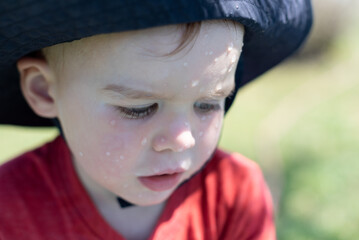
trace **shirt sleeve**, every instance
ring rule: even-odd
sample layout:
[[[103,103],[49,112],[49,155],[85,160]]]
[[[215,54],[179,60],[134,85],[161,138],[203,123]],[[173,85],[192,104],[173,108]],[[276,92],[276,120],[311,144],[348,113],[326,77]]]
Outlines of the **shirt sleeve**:
[[[240,155],[235,157],[235,165],[231,170],[231,174],[235,180],[236,184],[233,202],[234,204],[229,208],[223,230],[219,239],[261,240],[276,240],[276,235],[273,214],[273,208],[271,195],[265,182],[261,171],[257,164],[247,159],[241,160],[244,158]]]

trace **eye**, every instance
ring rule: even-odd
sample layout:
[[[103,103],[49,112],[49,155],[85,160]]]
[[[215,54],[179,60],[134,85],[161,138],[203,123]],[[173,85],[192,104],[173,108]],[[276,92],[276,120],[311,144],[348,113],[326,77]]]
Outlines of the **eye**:
[[[221,110],[221,105],[218,103],[212,103],[196,102],[194,105],[195,110],[199,113],[203,114],[207,114],[216,111]]]
[[[142,107],[135,107],[131,108],[118,106],[116,108],[124,118],[131,119],[143,119],[152,115],[156,112],[158,108],[158,104],[156,103],[153,104],[148,106]]]

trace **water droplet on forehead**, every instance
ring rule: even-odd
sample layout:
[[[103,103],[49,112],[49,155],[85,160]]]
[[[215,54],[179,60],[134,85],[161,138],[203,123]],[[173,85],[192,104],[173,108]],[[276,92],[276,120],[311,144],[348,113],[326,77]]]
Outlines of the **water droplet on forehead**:
[[[193,81],[191,86],[194,87],[195,87],[200,83],[198,82],[200,81],[197,80]]]
[[[125,159],[123,155],[120,155],[120,160],[124,160]]]
[[[210,50],[209,55],[212,55],[213,53],[213,51],[211,51]]]
[[[141,144],[142,146],[146,145],[147,141],[147,138],[143,138]]]
[[[191,125],[187,122],[184,122],[184,124],[187,128],[188,127]]]
[[[216,86],[216,90],[218,91],[222,89],[223,88],[222,83],[218,83]]]
[[[216,58],[215,57],[214,62],[218,62],[218,58]]]
[[[239,9],[239,5],[236,5],[235,8],[238,9]]]
[[[233,66],[230,66],[229,70],[228,68],[228,72],[231,72],[233,70]]]
[[[189,63],[185,62],[183,64],[184,67],[188,66],[188,64]]]
[[[112,154],[110,152],[106,152],[106,156],[110,156]]]
[[[233,50],[233,43],[231,42],[228,46],[227,51],[230,52]]]

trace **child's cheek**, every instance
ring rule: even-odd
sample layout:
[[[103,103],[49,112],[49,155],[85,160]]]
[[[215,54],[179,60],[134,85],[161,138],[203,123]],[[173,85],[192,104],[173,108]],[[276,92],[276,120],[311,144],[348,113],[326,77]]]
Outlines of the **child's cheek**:
[[[201,156],[204,156],[200,158],[202,159],[207,160],[211,155],[215,149],[218,143],[221,130],[223,122],[223,114],[222,112],[218,112],[206,117],[201,120],[202,121],[201,128],[200,126],[198,133],[197,131],[196,141],[198,144],[198,150]]]
[[[110,131],[104,133],[99,142],[101,146],[101,153],[106,157],[108,165],[111,169],[116,168],[114,169],[120,170],[124,168],[128,169],[128,164],[136,162],[139,146],[141,146],[141,142],[139,134],[136,131],[136,129],[132,129],[127,126],[120,123],[114,125],[113,122],[110,122]]]

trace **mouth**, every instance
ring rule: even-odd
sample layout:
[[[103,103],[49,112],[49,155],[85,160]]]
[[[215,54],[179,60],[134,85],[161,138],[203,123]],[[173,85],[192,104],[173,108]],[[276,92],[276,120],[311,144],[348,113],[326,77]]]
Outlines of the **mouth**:
[[[161,174],[157,175],[147,176],[138,177],[138,178],[142,185],[153,191],[157,191],[157,192],[169,190],[175,187],[180,181],[183,172],[174,172],[176,173]]]

